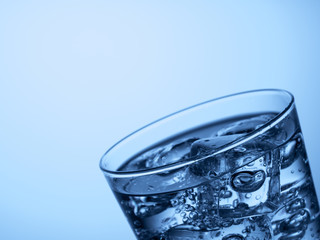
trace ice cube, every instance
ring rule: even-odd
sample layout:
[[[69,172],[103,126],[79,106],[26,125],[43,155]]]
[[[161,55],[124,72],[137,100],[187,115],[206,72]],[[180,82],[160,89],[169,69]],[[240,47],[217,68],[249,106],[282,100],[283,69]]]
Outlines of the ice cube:
[[[231,160],[225,157],[225,153],[216,156],[212,156],[213,154],[224,146],[235,141],[241,137],[241,134],[236,134],[234,135],[223,136],[208,138],[204,138],[196,141],[192,144],[190,154],[190,158],[195,159],[199,159],[204,158],[203,160],[199,160],[198,162],[191,166],[191,170],[195,175],[202,176],[209,176],[215,177],[220,175],[230,170],[233,166],[236,162],[235,160]],[[237,154],[237,149],[234,150],[235,154]]]
[[[170,203],[170,200],[174,198],[175,194],[173,193],[167,193],[165,194],[154,195],[146,196],[130,196],[127,204],[132,210],[131,216],[132,220],[132,226],[139,237],[139,239],[150,239],[150,236],[154,234],[156,235],[160,232],[165,232],[171,227],[178,225],[175,212]]]
[[[214,227],[214,226],[203,220],[209,216],[213,218],[218,216],[216,214],[218,207],[218,194],[219,188],[215,189],[209,184],[205,184],[194,188],[188,189],[177,194],[176,197],[171,200],[171,203],[177,213],[179,213],[181,217],[181,223],[191,225],[195,227],[210,229]]]
[[[188,139],[181,139],[169,144],[162,146],[157,147],[147,151],[137,157],[132,159],[122,166],[119,170],[122,171],[134,171],[147,169],[159,167],[165,165],[187,160],[189,156],[190,148],[191,150],[191,144],[199,138],[190,138]]]
[[[153,168],[178,162],[180,161],[184,161],[188,159],[191,146],[194,141],[198,140],[198,138],[189,138],[191,139],[186,139],[178,141],[168,145],[165,147],[151,158],[149,158],[146,162],[146,168]]]
[[[208,138],[203,138],[194,142],[192,144],[190,153],[191,157],[198,156],[203,156],[207,154],[211,154],[213,153],[223,146],[236,140],[242,136],[242,134],[235,134],[233,135],[223,136]]]
[[[245,143],[231,149],[216,154],[216,152],[222,149],[225,145],[237,141],[244,135],[238,134],[233,135],[221,136],[198,140],[193,143],[191,147],[190,156],[193,159],[200,159],[196,162],[190,168],[192,173],[198,176],[205,176],[209,178],[214,178],[222,175],[228,172],[231,172],[240,167],[250,163],[264,155],[269,151],[273,149],[273,145],[268,143],[262,142],[258,140],[253,139]]]
[[[248,218],[220,219],[215,220],[220,223],[216,228],[211,230],[201,229],[188,225],[181,225],[171,229],[166,233],[166,239],[173,240],[194,240],[192,239],[205,240],[213,239],[220,240],[252,240],[261,239],[268,240],[272,239],[271,229],[268,217],[252,217]]]
[[[250,133],[255,130],[259,129],[261,127],[266,124],[275,117],[275,114],[264,114],[259,116],[230,123],[230,124],[223,128],[218,131],[215,135],[218,136],[223,136],[237,134],[241,134],[245,135]],[[266,131],[258,137],[261,141],[268,142],[274,145],[278,146],[282,144],[290,138],[292,134],[296,129],[296,125],[293,120],[289,116],[282,121]]]
[[[169,208],[170,204],[170,199],[176,195],[171,193],[171,194],[167,193],[167,194],[154,195],[146,196],[141,196],[129,197],[129,201],[131,206],[132,206],[134,214],[138,217],[141,218],[149,217],[157,214]]]
[[[243,144],[215,155],[215,146],[220,150],[225,142],[236,140],[242,135],[233,135],[221,136],[209,139],[208,141],[200,140],[194,142],[191,149],[191,155],[203,158],[190,167],[190,172],[195,175],[200,176],[204,176],[211,181],[212,187],[218,188],[219,204],[219,211],[218,215],[224,217],[230,216],[235,217],[242,217],[252,215],[259,215],[268,213],[274,211],[277,207],[279,203],[280,189],[278,158],[275,157],[274,148],[272,144],[253,139]],[[206,153],[210,156],[203,157]]]
[[[247,119],[241,120],[234,122],[233,122],[226,127],[218,131],[216,135],[219,136],[231,135],[238,134],[247,134],[260,127],[267,122],[274,118],[274,114],[265,114]]]
[[[133,171],[142,170],[147,168],[146,166],[149,159],[153,159],[153,158],[164,150],[164,148],[162,147],[158,147],[145,152],[145,153],[142,154],[135,158],[134,158],[127,162],[118,169],[120,171]]]
[[[213,180],[212,186],[220,186],[219,199],[219,216],[225,217],[229,216],[234,217],[242,217],[252,215],[259,215],[269,213],[275,210],[279,203],[280,189],[278,157],[276,159],[272,150],[273,146],[267,143],[256,141],[251,142],[230,150],[226,152],[213,157],[204,164],[202,164],[202,173],[215,171],[216,175],[211,179],[219,179],[220,183],[219,185]],[[219,165],[222,161],[225,164],[223,168]],[[196,173],[200,173],[199,168]],[[220,172],[224,173],[219,175]]]

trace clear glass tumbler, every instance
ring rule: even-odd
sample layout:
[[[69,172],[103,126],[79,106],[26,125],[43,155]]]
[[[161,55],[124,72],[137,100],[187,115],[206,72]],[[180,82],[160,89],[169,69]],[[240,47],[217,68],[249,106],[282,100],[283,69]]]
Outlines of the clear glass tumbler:
[[[228,240],[303,239],[307,240],[320,239],[319,214],[319,207],[293,97],[288,91],[267,89],[240,93],[208,101],[172,114],[148,125],[127,136],[108,150],[101,159],[100,166],[109,184],[137,238],[142,240],[155,239],[170,240],[207,239]]]

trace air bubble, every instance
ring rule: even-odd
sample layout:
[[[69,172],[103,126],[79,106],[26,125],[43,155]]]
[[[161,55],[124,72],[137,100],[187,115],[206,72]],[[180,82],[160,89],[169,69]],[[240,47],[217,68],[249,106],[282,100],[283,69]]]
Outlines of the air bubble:
[[[188,211],[193,211],[196,209],[194,207],[188,204],[187,203],[184,207],[185,210]]]
[[[172,206],[174,207],[178,205],[179,203],[180,202],[176,199],[171,199],[171,201],[170,201]]]
[[[238,172],[232,175],[231,180],[231,185],[235,191],[239,192],[243,192],[247,193],[257,191],[263,184],[265,180],[266,176],[265,177],[265,172],[261,170],[259,170],[254,172],[252,171],[248,171]]]

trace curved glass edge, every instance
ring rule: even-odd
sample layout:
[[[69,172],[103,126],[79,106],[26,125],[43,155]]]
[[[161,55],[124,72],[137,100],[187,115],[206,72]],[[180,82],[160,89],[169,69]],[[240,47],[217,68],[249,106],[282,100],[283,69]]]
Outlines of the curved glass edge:
[[[100,160],[99,166],[102,171],[110,176],[114,176],[119,178],[123,178],[139,176],[149,175],[163,172],[173,170],[187,166],[203,160],[207,158],[207,157],[211,157],[238,146],[250,140],[267,131],[276,125],[283,120],[294,107],[294,96],[289,91],[281,89],[260,89],[258,90],[251,90],[223,96],[199,103],[172,113],[150,123],[138,129],[120,140],[110,147],[103,155]],[[238,140],[232,142],[225,145],[219,150],[210,155],[205,156],[204,158],[192,159],[186,162],[178,162],[157,167],[135,171],[114,171],[106,169],[102,165],[108,153],[114,149],[117,146],[132,136],[141,131],[155,124],[171,117],[185,111],[216,101],[236,96],[249,94],[252,93],[257,93],[260,92],[271,92],[286,93],[290,97],[290,101],[284,109],[280,112],[272,119],[264,124],[259,128],[247,134]]]

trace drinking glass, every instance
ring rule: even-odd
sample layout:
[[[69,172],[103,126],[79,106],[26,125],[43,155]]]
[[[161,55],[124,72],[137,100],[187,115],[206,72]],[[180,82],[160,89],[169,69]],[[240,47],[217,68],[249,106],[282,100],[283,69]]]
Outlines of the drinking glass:
[[[205,102],[177,112],[152,123],[134,132],[117,143],[104,154],[100,162],[100,166],[132,229],[138,239],[144,240],[153,239],[172,240],[205,239],[229,240],[286,239],[320,239],[319,216],[319,207],[294,101],[293,95],[284,90],[266,89],[235,94]]]

